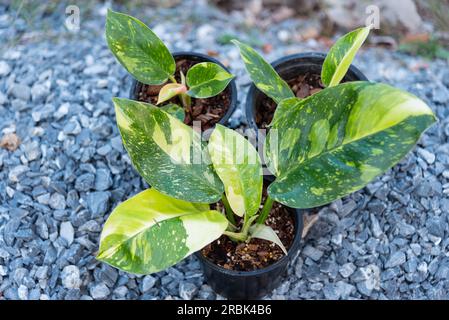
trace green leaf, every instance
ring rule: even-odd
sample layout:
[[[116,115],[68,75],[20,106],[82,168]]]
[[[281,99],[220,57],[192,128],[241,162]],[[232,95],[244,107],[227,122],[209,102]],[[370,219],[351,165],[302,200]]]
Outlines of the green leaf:
[[[261,202],[263,180],[261,163],[259,155],[251,143],[238,133],[221,125],[216,126],[210,137],[208,146],[209,152],[214,168],[224,185],[227,198],[232,209],[237,215],[242,216],[246,214],[250,216],[255,214],[258,210]]]
[[[146,84],[155,85],[164,83],[168,78],[174,74],[176,67],[174,59],[165,45],[144,23],[137,19],[128,15],[116,12],[109,9],[107,14],[106,25],[106,37],[108,45],[110,49],[117,59],[126,69],[131,74],[139,81]]]
[[[153,105],[126,99],[114,98],[117,123],[125,146],[130,156],[132,163],[141,176],[152,186],[161,192],[176,198],[194,202],[202,202],[211,203],[216,202],[220,199],[223,192],[223,185],[213,170],[205,144],[201,139],[200,134],[174,117]]]
[[[163,270],[176,263],[220,237],[227,227],[227,220],[222,214],[214,210],[210,210],[208,204],[192,203],[172,198],[159,192],[152,187],[138,194],[117,206],[107,220],[101,235],[99,252],[97,258],[102,261],[127,272],[139,274],[149,274]]]
[[[265,142],[265,152],[271,162],[271,167],[275,168],[276,179],[268,188],[269,195],[277,201],[291,207],[300,208],[309,208],[323,205],[360,189],[402,159],[413,147],[423,131],[436,121],[430,108],[423,101],[408,93],[384,84],[365,82],[349,82],[325,89],[314,95],[302,100],[294,98],[283,101],[277,107],[270,131]]]
[[[169,104],[161,106],[160,109],[161,109],[179,120],[182,122],[184,122],[185,116],[185,110],[177,104],[169,103]]]
[[[164,85],[159,92],[157,104],[159,104],[168,100],[174,97],[175,96],[186,92],[187,90],[186,86],[182,84],[174,83],[170,83],[165,85]]]
[[[357,29],[345,35],[339,39],[337,41],[332,47],[328,53],[323,64],[322,69],[321,76],[323,84],[329,87],[331,87],[339,84],[344,77],[352,62],[357,52],[368,36],[370,30],[370,26]]]
[[[287,255],[287,251],[285,247],[282,243],[275,231],[270,227],[266,225],[257,223],[259,224],[257,224],[252,225],[249,229],[249,233],[252,238],[257,238],[269,241],[274,243],[280,247],[284,253],[286,255]]]
[[[235,40],[231,41],[240,49],[240,53],[251,79],[257,87],[261,91],[278,103],[284,99],[293,97],[295,96],[288,85],[277,73],[272,66],[268,63],[253,49],[247,45]]]
[[[208,98],[216,95],[223,91],[232,79],[234,76],[215,63],[207,62],[203,62],[195,65],[187,71],[186,82],[190,90],[186,93],[189,95],[196,98]]]

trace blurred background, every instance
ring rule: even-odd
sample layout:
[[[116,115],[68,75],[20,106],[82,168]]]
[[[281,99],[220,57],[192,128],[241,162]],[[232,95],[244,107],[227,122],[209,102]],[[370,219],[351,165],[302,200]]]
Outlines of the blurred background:
[[[294,44],[307,42],[309,47],[317,42],[325,47],[330,46],[332,37],[363,25],[368,16],[367,7],[375,5],[379,9],[380,27],[370,39],[370,45],[386,47],[390,49],[419,55],[430,59],[437,58],[447,59],[449,55],[449,0],[400,0],[396,1],[382,0],[369,1],[343,0],[206,0],[192,1],[170,0],[63,1],[1,0],[2,9],[9,14],[0,15],[0,37],[9,45],[60,36],[59,30],[65,27],[64,23],[67,18],[66,9],[70,4],[79,7],[81,32],[89,27],[88,21],[105,14],[105,8],[112,7],[133,14],[142,19],[159,15],[163,17],[166,25],[176,25],[178,20],[191,20],[193,26],[199,22],[206,23],[211,17],[203,7],[208,6],[207,11],[216,10],[218,14],[229,15],[229,27],[225,26],[216,31],[206,26],[197,31],[197,36],[211,38],[218,44],[226,44],[233,38],[240,37],[267,52],[271,50],[278,40],[282,43]],[[275,42],[263,36],[267,29],[274,32],[277,37]],[[146,21],[154,27],[156,21]],[[96,27],[94,31],[103,32]],[[187,28],[184,33],[192,31]]]

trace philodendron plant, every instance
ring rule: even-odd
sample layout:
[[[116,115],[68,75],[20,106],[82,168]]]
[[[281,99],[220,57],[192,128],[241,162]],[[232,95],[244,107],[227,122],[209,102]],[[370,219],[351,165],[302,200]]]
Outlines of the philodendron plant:
[[[157,104],[161,104],[177,96],[184,109],[190,112],[191,98],[209,98],[217,95],[225,89],[234,76],[229,73],[217,64],[210,62],[197,63],[187,71],[186,76],[180,71],[179,84],[175,77],[176,67],[175,60],[168,49],[155,33],[141,21],[128,15],[108,10],[106,22],[106,37],[109,48],[118,60],[133,77],[144,84],[153,85],[163,85],[159,92]],[[182,110],[178,105],[169,104],[165,111],[182,114]]]
[[[327,88],[303,100],[293,97],[290,89],[271,67],[254,50],[237,41],[250,74],[257,86],[279,103],[264,146],[269,166],[276,178],[268,187],[268,195],[262,204],[263,177],[260,157],[250,142],[236,132],[219,125],[213,131],[208,143],[203,141],[200,134],[169,113],[151,104],[124,99],[114,98],[117,123],[126,149],[135,168],[152,187],[118,205],[107,220],[102,233],[98,259],[129,272],[147,274],[163,270],[224,235],[237,242],[243,242],[255,237],[271,241],[286,251],[276,233],[265,222],[275,201],[294,208],[309,208],[326,204],[361,188],[399,161],[415,144],[423,131],[436,120],[429,107],[415,96],[386,85],[367,82],[338,83],[342,78],[362,41],[359,37],[367,35],[368,29],[361,29],[342,38],[330,51],[323,72]],[[223,206],[210,207],[221,200]]]
[[[100,248],[97,258],[120,269],[139,274],[146,274],[163,270],[210,243],[224,234],[236,241],[247,241],[252,237],[265,239],[274,242],[286,251],[274,230],[264,224],[269,212],[270,201],[261,208],[263,181],[261,162],[259,155],[251,143],[238,133],[221,125],[217,125],[211,135],[207,144],[201,140],[201,135],[175,117],[153,105],[126,99],[113,98],[117,122],[125,146],[136,169],[152,187],[140,193],[117,206],[108,219],[102,232]],[[219,211],[210,208],[210,204],[221,200],[223,209]]]
[[[433,112],[423,101],[408,93],[385,84],[359,81],[340,84],[357,52],[369,34],[370,26],[355,30],[341,37],[329,51],[322,66],[321,79],[326,88],[304,99],[297,99],[288,85],[264,59],[254,50],[241,42],[234,40],[239,49],[249,75],[257,87],[278,104],[264,144],[264,155],[271,172],[277,177],[268,189],[269,198],[291,207],[300,208],[310,208],[323,205],[362,188],[379,175],[394,165],[412,149],[423,132],[436,121]]]

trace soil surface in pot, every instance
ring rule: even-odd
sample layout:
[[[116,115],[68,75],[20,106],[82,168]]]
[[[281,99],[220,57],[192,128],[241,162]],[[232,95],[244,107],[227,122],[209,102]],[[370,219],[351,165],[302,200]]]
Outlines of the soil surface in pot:
[[[221,120],[226,113],[231,103],[231,89],[229,84],[226,89],[216,96],[205,99],[200,99],[192,98],[192,103],[190,112],[186,112],[184,123],[192,127],[193,121],[201,121],[202,131],[204,131],[212,127]],[[159,92],[164,85],[150,85],[142,84],[138,93],[138,99],[139,101],[151,103],[155,105],[157,101]],[[176,70],[175,77],[177,82],[181,83],[180,74],[180,70],[186,75],[188,70],[193,66],[200,62],[184,59],[176,60]],[[168,101],[159,105],[162,106],[170,103],[174,103],[182,106],[179,97],[174,97]]]
[[[250,271],[260,269],[268,266],[274,263],[280,259],[285,255],[280,247],[269,241],[253,238],[247,243],[237,243],[231,240],[227,236],[223,236],[218,239],[201,250],[204,256],[215,264],[227,269],[239,271]],[[292,244],[295,233],[295,225],[292,210],[278,203],[274,203],[273,207],[265,224],[273,228],[288,251]],[[222,207],[221,201],[215,209],[220,210]],[[265,200],[265,191],[264,189],[263,203]]]
[[[311,73],[306,73],[290,80],[286,81],[292,90],[296,97],[301,98],[305,98],[325,88],[321,80],[321,76],[319,74]],[[260,108],[258,108],[255,117],[258,128],[266,129],[271,122],[275,111],[277,106],[275,102],[270,98],[265,95],[261,103]]]

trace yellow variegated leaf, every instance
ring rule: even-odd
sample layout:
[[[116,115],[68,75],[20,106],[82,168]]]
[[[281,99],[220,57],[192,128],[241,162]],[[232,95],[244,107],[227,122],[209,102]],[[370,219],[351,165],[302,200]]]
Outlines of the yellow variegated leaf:
[[[197,98],[208,98],[216,95],[223,91],[232,79],[235,77],[217,64],[209,62],[204,62],[202,63],[198,63],[188,70],[186,78],[186,82],[189,88],[188,95]]]
[[[250,77],[258,89],[265,93],[268,96],[278,103],[284,99],[293,97],[295,96],[287,83],[281,78],[270,64],[265,61],[261,55],[256,52],[253,48],[236,40],[231,40],[240,50],[240,53]]]
[[[107,14],[106,25],[106,39],[110,49],[117,59],[126,69],[130,73],[138,80],[143,83],[155,85],[164,83],[168,78],[174,74],[176,67],[174,59],[168,49],[160,39],[144,23],[137,19],[128,15],[116,12],[109,9]]]
[[[138,194],[117,206],[107,220],[101,235],[98,259],[122,270],[138,274],[149,274],[163,270],[176,263],[192,253],[199,250],[211,242],[220,237],[227,227],[227,220],[220,212],[209,209],[209,204],[191,203],[164,195],[152,187]]]
[[[221,125],[217,125],[212,133],[210,137],[208,146],[209,152],[214,168],[224,185],[226,196],[232,209],[237,215],[242,216],[245,214],[250,216],[255,214],[258,210],[261,201],[263,180],[261,163],[259,155],[250,142],[238,133]]]
[[[185,85],[176,83],[171,83],[164,85],[159,92],[157,104],[159,104],[168,100],[172,98],[177,95],[188,92],[187,91],[187,89]]]
[[[423,131],[436,121],[430,108],[423,101],[408,93],[384,84],[365,82],[350,82],[327,88],[312,96],[302,100],[296,98],[284,100],[277,106],[270,131],[265,142],[265,152],[271,163],[270,168],[275,168],[276,179],[269,187],[268,191],[271,197],[288,206],[298,208],[309,208],[323,205],[362,188],[379,175],[386,171],[404,157],[413,147]]]
[[[357,29],[345,35],[339,39],[337,41],[332,47],[328,53],[323,64],[321,75],[323,84],[329,87],[337,85],[343,79],[353,60],[357,52],[368,36],[369,35],[370,27],[366,27]]]
[[[126,99],[113,98],[117,122],[125,147],[129,154],[133,165],[140,174],[151,186],[164,193],[173,197],[193,202],[202,202],[211,203],[216,202],[220,199],[223,192],[223,185],[214,171],[209,159],[207,148],[201,138],[200,134],[174,117],[153,105]]]

